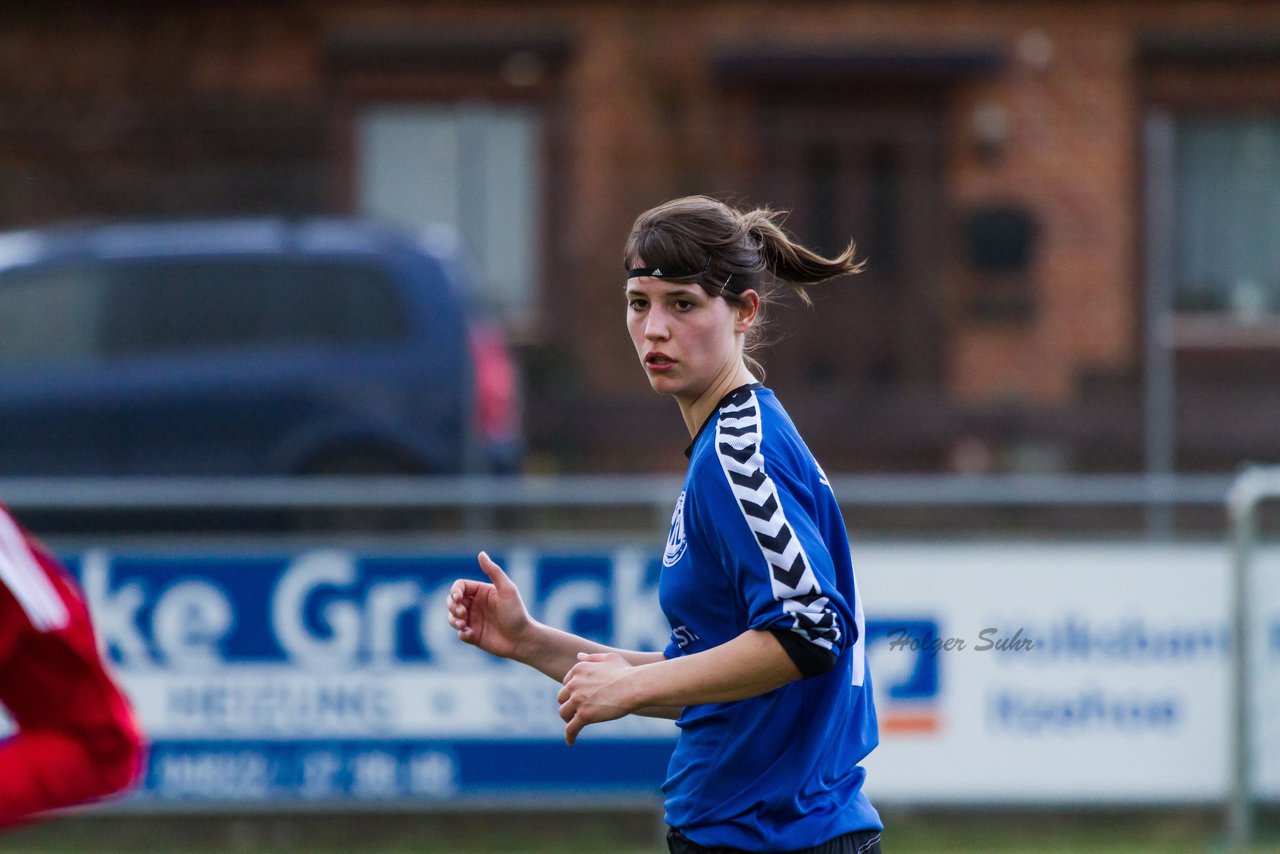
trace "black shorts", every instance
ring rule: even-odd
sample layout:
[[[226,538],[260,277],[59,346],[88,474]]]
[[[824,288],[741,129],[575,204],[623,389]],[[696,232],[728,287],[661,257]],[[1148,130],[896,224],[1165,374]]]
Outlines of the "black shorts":
[[[785,854],[881,854],[880,838],[881,830],[863,830],[849,833],[832,839],[812,847],[785,852]],[[668,830],[667,841],[670,854],[751,854],[741,849],[722,847],[704,847],[688,839],[675,828]]]

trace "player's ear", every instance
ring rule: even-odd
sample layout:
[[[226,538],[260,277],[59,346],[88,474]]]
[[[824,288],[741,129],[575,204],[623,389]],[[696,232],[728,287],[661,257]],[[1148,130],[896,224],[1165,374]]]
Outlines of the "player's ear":
[[[742,302],[735,304],[735,332],[744,333],[754,325],[759,313],[760,301],[758,293],[753,290],[746,290],[739,295]]]

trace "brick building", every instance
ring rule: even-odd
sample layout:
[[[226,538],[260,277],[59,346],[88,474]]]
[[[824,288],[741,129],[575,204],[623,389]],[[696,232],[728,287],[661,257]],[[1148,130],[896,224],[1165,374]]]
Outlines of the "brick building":
[[[829,470],[849,471],[988,469],[1138,470],[1143,464],[1143,391],[1153,359],[1172,354],[1179,468],[1221,470],[1280,452],[1280,236],[1280,4],[1257,2],[1053,2],[903,0],[899,2],[378,2],[172,4],[57,2],[0,10],[0,228],[74,220],[256,213],[365,213],[413,223],[441,219],[456,223],[474,247],[486,299],[519,340],[529,385],[528,423],[534,466],[598,470],[680,469],[685,439],[675,405],[650,393],[623,330],[620,247],[634,215],[670,196],[698,192],[790,209],[789,227],[805,241],[832,250],[855,238],[868,271],[819,293],[816,308],[774,311],[779,343],[762,355],[771,380]],[[1154,293],[1168,334],[1153,342],[1145,316]]]

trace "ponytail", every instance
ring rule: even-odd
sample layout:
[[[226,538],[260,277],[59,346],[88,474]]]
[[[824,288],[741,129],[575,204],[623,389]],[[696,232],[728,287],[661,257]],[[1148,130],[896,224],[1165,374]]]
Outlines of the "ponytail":
[[[812,300],[806,290],[809,286],[835,278],[861,272],[865,262],[855,260],[855,243],[851,240],[842,252],[834,258],[826,258],[792,239],[778,224],[781,214],[768,208],[758,208],[741,214],[747,234],[758,243],[765,267],[776,280],[790,286],[804,303],[811,304]]]

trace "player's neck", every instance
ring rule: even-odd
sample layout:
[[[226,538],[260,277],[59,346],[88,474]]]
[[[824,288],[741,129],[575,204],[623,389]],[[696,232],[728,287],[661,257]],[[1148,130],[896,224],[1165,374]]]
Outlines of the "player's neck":
[[[726,395],[739,388],[759,381],[743,363],[739,362],[736,369],[719,378],[694,399],[677,398],[686,427],[691,437],[696,437],[703,424],[714,412]]]

